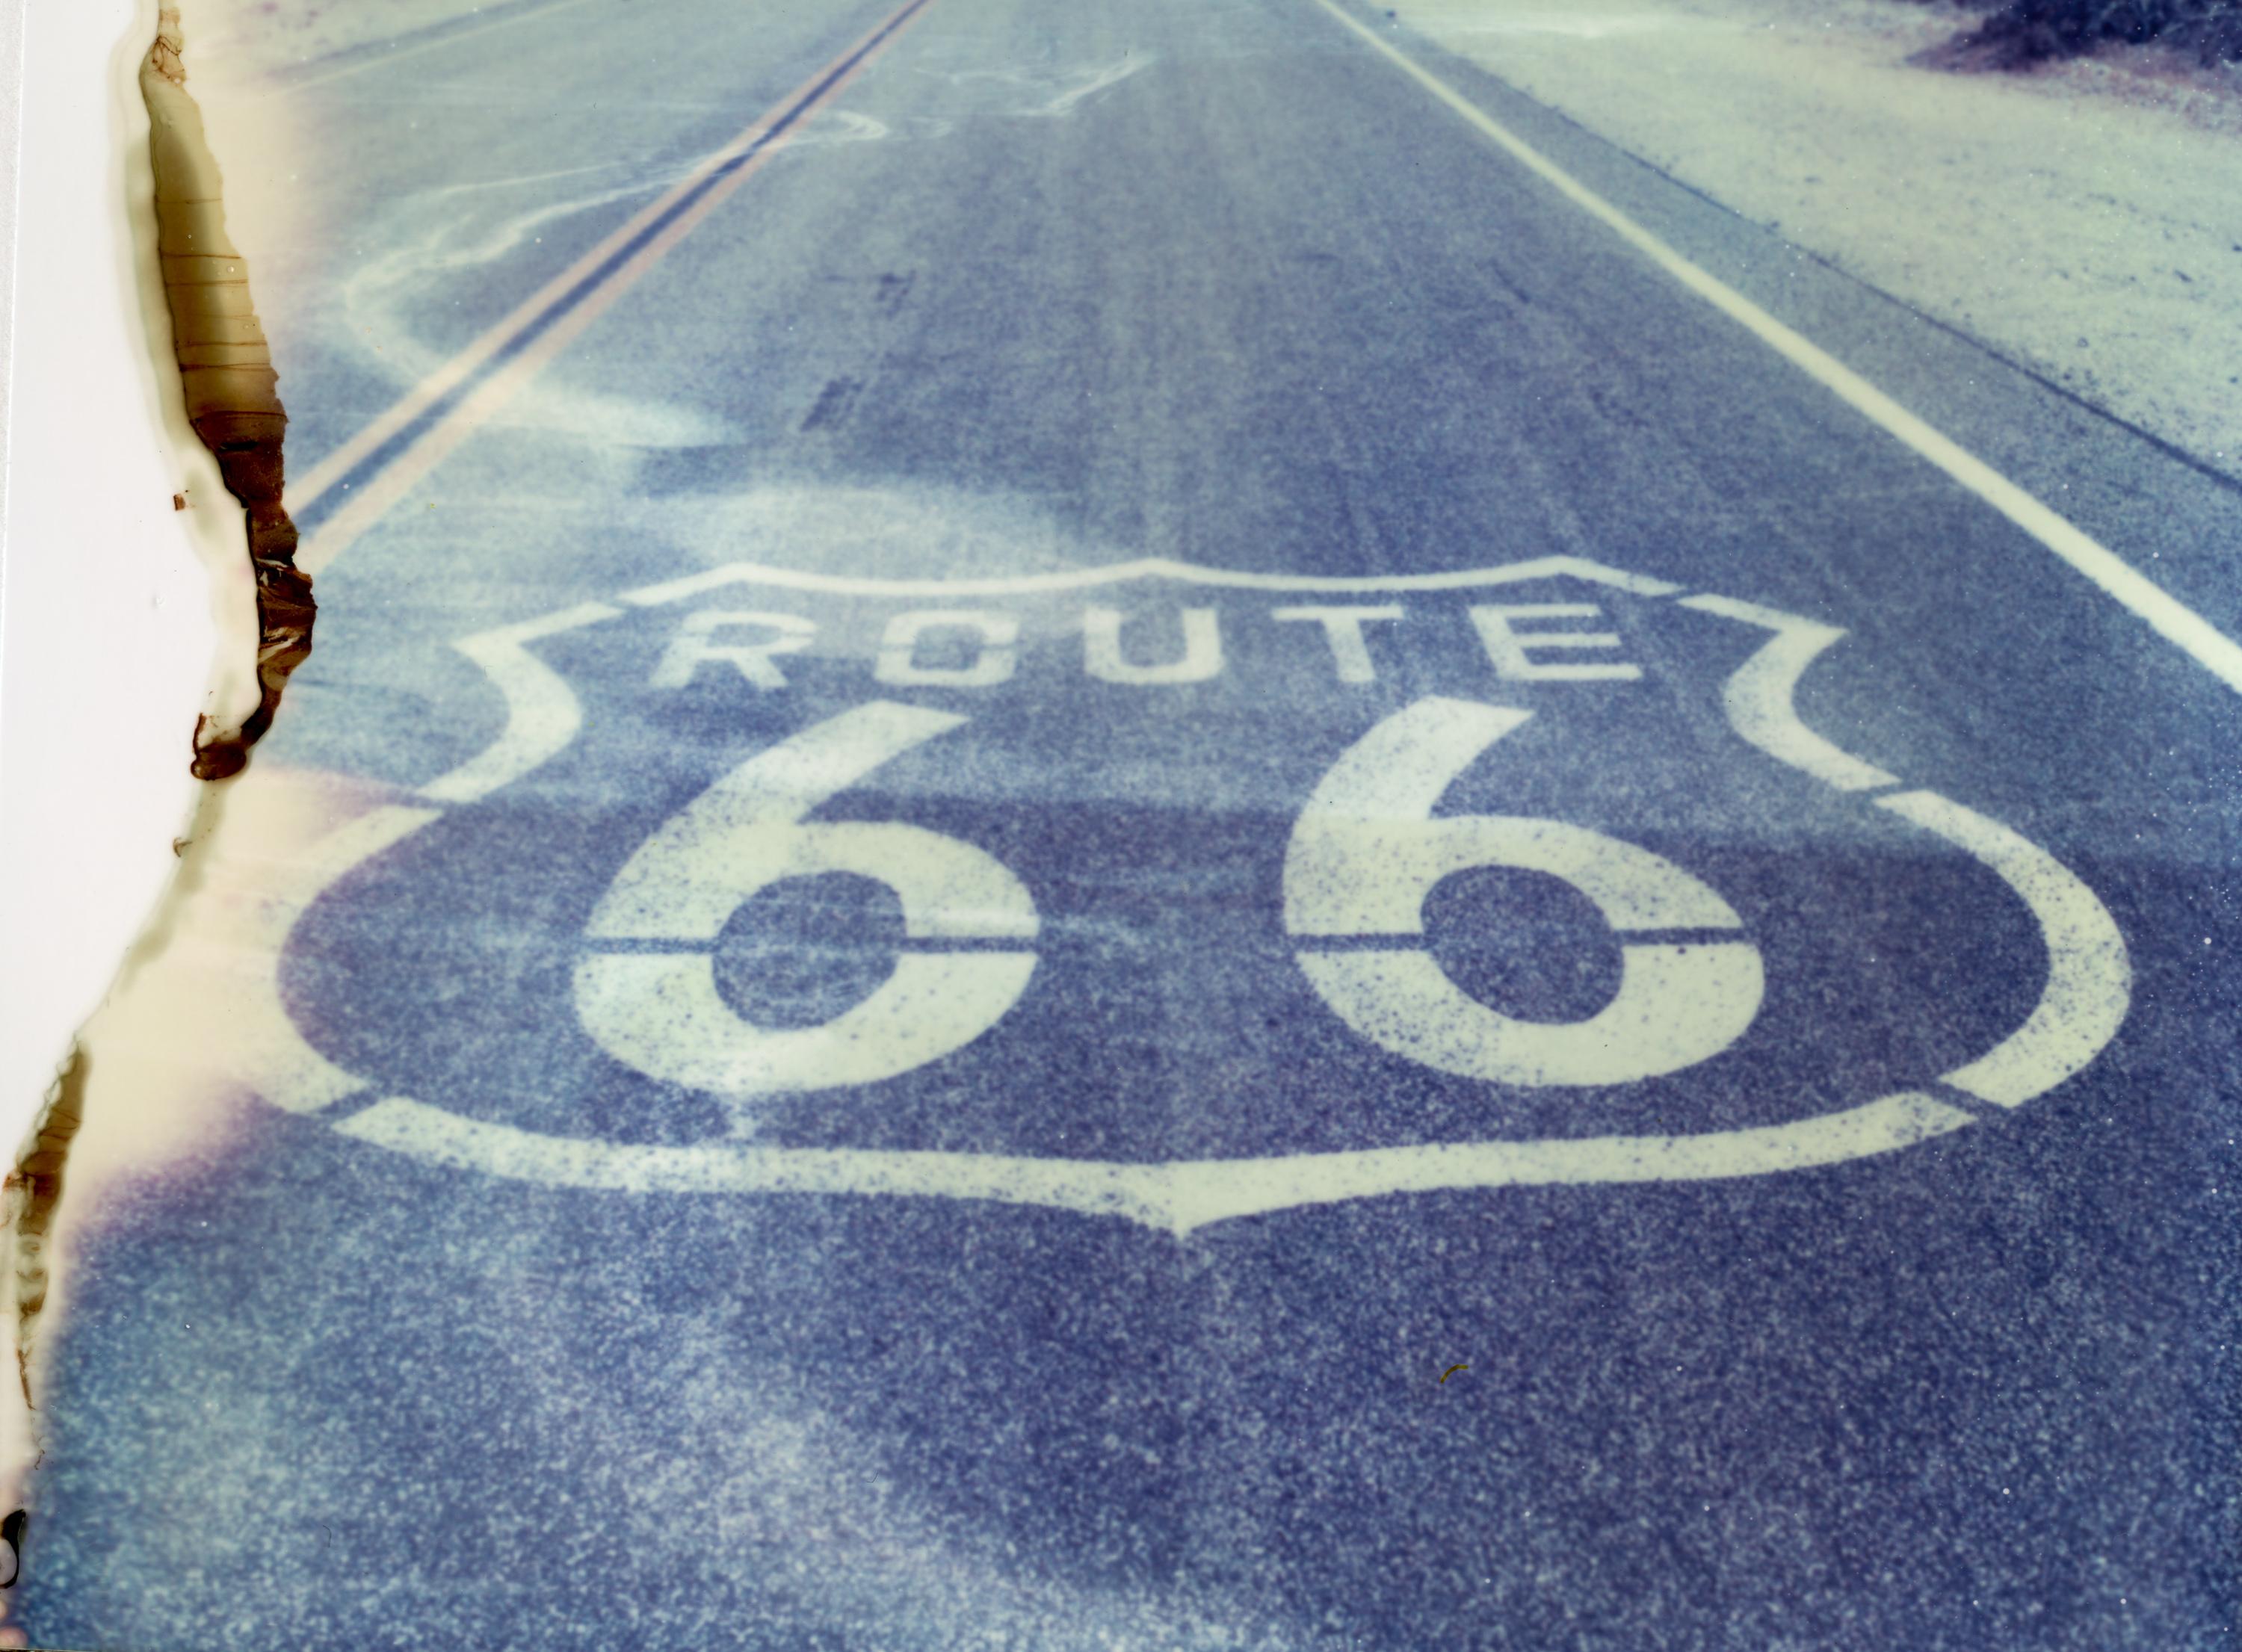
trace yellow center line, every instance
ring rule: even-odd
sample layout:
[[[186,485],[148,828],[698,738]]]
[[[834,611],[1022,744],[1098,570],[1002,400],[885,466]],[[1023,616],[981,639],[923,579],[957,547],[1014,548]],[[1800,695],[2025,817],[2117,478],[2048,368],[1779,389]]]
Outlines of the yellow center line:
[[[662,227],[443,415],[316,529],[298,554],[299,565],[314,575],[328,565],[575,338],[833,100],[930,0],[910,0],[775,104],[762,116],[459,352],[305,475],[285,500],[291,514],[300,514],[367,459],[475,376],[655,224]],[[797,111],[786,130],[772,134],[791,110]]]

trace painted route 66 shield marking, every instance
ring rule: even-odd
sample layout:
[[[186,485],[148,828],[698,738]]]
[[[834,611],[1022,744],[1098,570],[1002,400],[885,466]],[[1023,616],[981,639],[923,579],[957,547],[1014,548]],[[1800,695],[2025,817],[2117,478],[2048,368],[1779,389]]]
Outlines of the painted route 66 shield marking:
[[[462,639],[506,711],[497,738],[405,803],[359,816],[292,864],[267,906],[252,1081],[266,1098],[365,1142],[487,1174],[636,1192],[880,1194],[1006,1201],[1122,1216],[1179,1233],[1231,1216],[1410,1190],[1747,1176],[1905,1148],[2033,1099],[2091,1062],[2125,1019],[2131,983],[2125,943],[2098,897],[2051,855],[2004,826],[1843,750],[1799,719],[1793,689],[1842,632],[1806,618],[1568,558],[1386,580],[1246,574],[1160,562],[974,581],[869,580],[739,564]],[[1875,1079],[1901,1018],[1796,991],[1797,962],[1851,921],[1829,900],[1779,920],[1773,890],[1827,839],[1887,856],[1902,842],[1965,899],[1997,904],[2044,957],[2035,1000],[1896,1085]],[[441,1038],[401,1009],[373,1036],[302,993],[285,1009],[289,960],[332,913],[381,937],[352,966],[375,988],[399,937],[444,929],[453,1001],[499,1002],[512,1042],[491,1083],[421,1086],[365,1072]],[[876,933],[795,938],[839,972],[789,1009],[769,996],[776,953],[754,933],[802,890],[809,913],[873,912]],[[1472,946],[1504,938],[1555,952],[1556,1000],[1475,976]],[[514,924],[559,961],[507,975],[480,937]],[[1460,920],[1443,903],[1473,877],[1499,880]],[[1778,842],[1749,866],[1722,844]],[[1918,1020],[1970,1026],[1927,997]],[[401,1003],[404,986],[340,996]]]

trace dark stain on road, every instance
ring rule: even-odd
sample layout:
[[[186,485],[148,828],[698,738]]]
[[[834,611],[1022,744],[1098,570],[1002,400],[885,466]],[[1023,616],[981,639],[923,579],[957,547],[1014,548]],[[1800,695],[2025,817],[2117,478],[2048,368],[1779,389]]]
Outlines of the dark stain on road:
[[[801,426],[805,431],[836,426],[844,421],[855,398],[863,387],[859,380],[841,376],[828,382]]]
[[[907,300],[916,278],[916,270],[899,272],[884,272],[877,278],[874,300],[876,307],[883,313],[892,316],[897,312]]]

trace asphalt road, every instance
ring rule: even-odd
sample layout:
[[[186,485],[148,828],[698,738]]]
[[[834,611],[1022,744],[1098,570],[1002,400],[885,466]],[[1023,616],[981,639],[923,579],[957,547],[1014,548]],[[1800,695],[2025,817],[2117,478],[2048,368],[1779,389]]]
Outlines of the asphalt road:
[[[2010,1649],[2225,1647],[2238,1620],[2235,1132],[2242,1074],[2237,689],[2135,599],[1782,341],[1808,340],[2229,638],[2242,633],[2235,488],[1798,253],[1385,20],[1304,0],[929,0],[913,10],[583,0],[299,69],[272,89],[319,204],[259,272],[322,615],[260,772],[348,778],[366,812],[273,877],[278,1016],[232,1030],[264,1106],[237,1139],[88,1227],[43,1412],[48,1434],[17,1615],[39,1645]],[[1375,36],[1564,175],[1571,194],[1377,48]]]

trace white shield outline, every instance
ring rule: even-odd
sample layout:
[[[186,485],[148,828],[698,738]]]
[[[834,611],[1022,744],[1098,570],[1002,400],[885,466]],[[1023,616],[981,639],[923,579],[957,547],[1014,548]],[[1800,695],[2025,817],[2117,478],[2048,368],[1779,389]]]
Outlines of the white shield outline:
[[[332,1127],[354,1138],[434,1162],[552,1186],[640,1192],[881,1194],[997,1201],[1125,1218],[1178,1235],[1227,1218],[1395,1193],[1541,1184],[1722,1179],[1812,1167],[1895,1150],[1961,1129],[1982,1115],[1931,1092],[2009,1110],[2084,1069],[2113,1038],[2130,1010],[2131,966],[2123,936],[2098,896],[2052,856],[2011,830],[1933,792],[1900,789],[1898,778],[1829,742],[1798,719],[1792,696],[1807,667],[1846,632],[1813,619],[1567,556],[1421,576],[1351,578],[1255,574],[1153,558],[1050,574],[956,580],[852,579],[741,562],[595,601],[467,637],[453,645],[484,672],[507,703],[507,723],[484,751],[419,789],[420,803],[382,805],[332,831],[272,873],[264,890],[239,1030],[250,1082],[268,1102],[293,1113],[332,1114]],[[789,1148],[724,1140],[672,1147],[565,1137],[465,1118],[409,1096],[370,1097],[375,1087],[322,1057],[292,1025],[279,994],[279,959],[296,921],[330,885],[442,816],[519,779],[567,747],[582,722],[573,689],[528,648],[539,639],[743,582],[826,593],[894,598],[1040,594],[1146,579],[1298,593],[1452,591],[1562,579],[1619,589],[1770,633],[1724,684],[1722,706],[1737,736],[1779,762],[1897,815],[1978,859],[2004,881],[2040,926],[2048,953],[2048,974],[2031,1014],[1984,1054],[1916,1088],[1783,1124],[1690,1134],[1503,1140],[1232,1159],[1135,1163],[943,1152]]]

